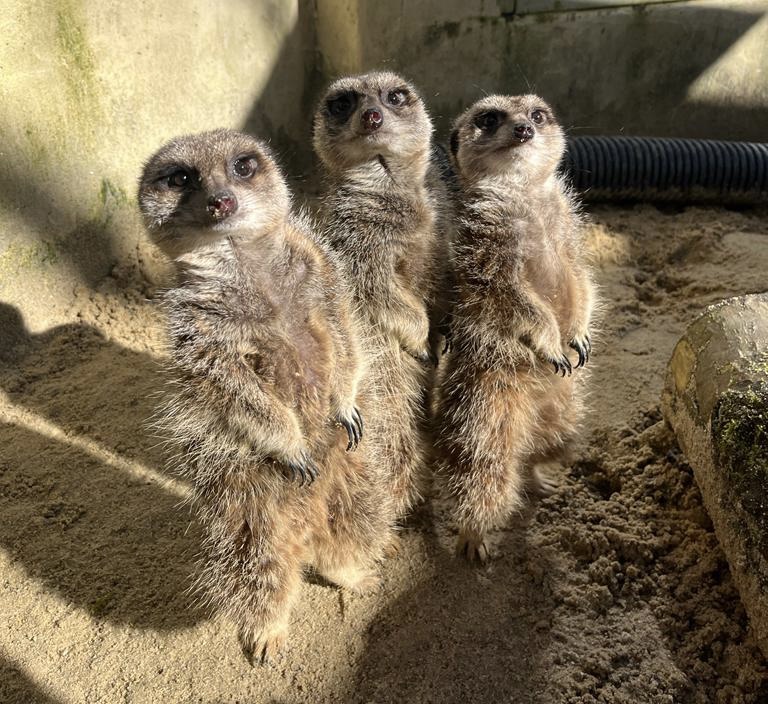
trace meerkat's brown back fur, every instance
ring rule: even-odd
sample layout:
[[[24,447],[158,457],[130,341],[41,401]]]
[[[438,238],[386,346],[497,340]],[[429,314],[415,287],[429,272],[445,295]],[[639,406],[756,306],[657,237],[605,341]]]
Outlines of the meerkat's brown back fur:
[[[285,181],[265,144],[245,135],[224,130],[176,139],[162,148],[146,165],[140,188],[140,203],[150,235],[178,266],[178,283],[163,296],[169,322],[171,392],[159,422],[180,448],[176,465],[193,485],[195,505],[206,536],[198,585],[205,600],[234,618],[246,653],[272,657],[286,637],[291,604],[297,595],[303,565],[313,565],[321,574],[343,586],[358,590],[375,581],[375,568],[391,538],[393,510],[375,441],[359,443],[366,406],[375,404],[370,392],[359,388],[364,372],[348,296],[333,256],[325,250],[306,222],[292,215]]]
[[[418,92],[402,78],[392,73],[372,73],[338,80],[330,86],[315,115],[314,147],[326,170],[326,188],[322,203],[323,226],[331,245],[344,262],[360,313],[371,329],[374,353],[370,371],[376,378],[383,405],[368,417],[372,430],[386,439],[386,455],[394,481],[393,492],[400,516],[424,493],[427,441],[424,435],[424,415],[437,345],[435,327],[439,312],[440,281],[445,260],[445,236],[438,231],[442,201],[438,183],[428,184],[432,126]]]
[[[558,456],[574,435],[582,407],[581,378],[591,349],[589,329],[594,303],[594,291],[581,237],[581,219],[572,196],[556,171],[564,149],[564,138],[550,107],[537,96],[490,96],[475,104],[456,120],[450,146],[461,185],[454,250],[455,285],[452,324],[453,350],[446,360],[439,401],[439,477],[452,502],[460,533],[458,549],[471,558],[488,556],[484,540],[488,530],[499,526],[522,501],[525,489],[536,481],[535,464]],[[570,362],[568,352],[579,357]]]

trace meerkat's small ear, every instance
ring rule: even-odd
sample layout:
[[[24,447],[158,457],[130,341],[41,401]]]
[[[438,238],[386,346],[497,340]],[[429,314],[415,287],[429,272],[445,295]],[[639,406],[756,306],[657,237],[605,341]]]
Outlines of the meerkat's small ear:
[[[455,157],[457,154],[459,146],[459,129],[454,129],[451,134],[449,143],[451,154]]]

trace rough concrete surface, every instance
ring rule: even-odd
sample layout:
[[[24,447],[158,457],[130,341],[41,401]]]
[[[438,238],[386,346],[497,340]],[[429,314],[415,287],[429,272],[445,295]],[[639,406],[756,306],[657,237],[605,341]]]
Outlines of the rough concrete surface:
[[[768,652],[768,295],[754,295],[729,299],[712,306],[688,329],[676,346],[670,362],[662,402],[664,415],[674,429],[680,445],[692,466],[707,509],[764,652]]]
[[[441,134],[445,135],[451,119],[483,94],[538,92],[577,134],[614,134],[764,141],[768,107],[768,6],[766,0],[700,0],[612,7],[623,3],[583,3],[588,9],[573,12],[574,2],[559,5],[565,11],[525,14],[529,3],[506,0],[432,0],[404,3],[325,0],[318,2],[318,43],[326,74],[380,65],[405,72],[425,93]],[[347,41],[338,42],[339,18],[353,26],[353,52]]]
[[[768,671],[690,469],[661,417],[659,402],[667,363],[678,338],[705,307],[727,296],[763,290],[768,269],[768,221],[765,214],[696,209],[664,214],[652,207],[596,209],[589,237],[605,307],[590,366],[592,394],[581,440],[572,465],[551,470],[561,485],[557,494],[529,507],[505,529],[493,534],[494,556],[487,568],[473,569],[453,557],[454,535],[440,503],[428,502],[404,528],[400,553],[384,565],[381,590],[359,598],[309,580],[302,587],[286,653],[275,668],[250,668],[243,658],[231,623],[197,609],[184,594],[201,533],[180,502],[188,489],[165,474],[163,449],[145,427],[162,386],[162,320],[151,301],[152,291],[133,270],[119,270],[95,290],[80,289],[71,315],[78,322],[32,334],[18,315],[4,330],[17,329],[16,362],[0,367],[0,697],[2,704],[164,703],[247,704],[372,704],[502,702],[521,704],[759,704],[768,701]]]

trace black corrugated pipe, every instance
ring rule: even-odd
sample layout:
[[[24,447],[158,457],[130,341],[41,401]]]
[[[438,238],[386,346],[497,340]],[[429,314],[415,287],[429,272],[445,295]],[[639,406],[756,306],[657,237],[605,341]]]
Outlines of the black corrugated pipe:
[[[585,201],[669,201],[689,203],[743,204],[768,204],[768,144],[689,139],[585,136],[570,138],[564,164],[575,188]]]

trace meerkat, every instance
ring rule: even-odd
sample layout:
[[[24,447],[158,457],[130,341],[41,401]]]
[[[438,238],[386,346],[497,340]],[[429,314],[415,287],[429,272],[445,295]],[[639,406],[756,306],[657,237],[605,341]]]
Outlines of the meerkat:
[[[459,533],[457,552],[471,559],[487,559],[486,533],[501,524],[521,504],[527,487],[546,493],[553,488],[536,470],[537,463],[558,459],[574,436],[582,407],[582,384],[571,373],[587,364],[591,353],[590,324],[595,301],[594,287],[582,237],[581,217],[572,193],[557,171],[565,148],[565,138],[551,108],[536,95],[512,96],[493,95],[480,100],[456,119],[449,145],[459,182],[454,258],[454,309],[452,315],[452,350],[447,357],[439,394],[437,426],[438,476],[451,501]]]
[[[370,367],[377,379],[382,407],[368,415],[372,431],[386,440],[385,452],[393,480],[392,492],[399,516],[403,516],[425,493],[427,447],[425,418],[436,357],[441,346],[439,333],[441,276],[447,259],[446,238],[439,230],[443,219],[441,205],[445,199],[431,150],[432,125],[420,95],[410,83],[394,73],[376,72],[339,79],[328,88],[315,113],[313,144],[325,171],[326,185],[320,208],[324,230],[331,246],[344,261],[356,304],[369,327],[375,360]]]
[[[336,262],[302,217],[293,215],[287,185],[267,145],[242,133],[220,130],[178,138],[165,145],[146,163],[140,183],[139,202],[150,237],[175,262],[178,280],[162,297],[168,320],[172,392],[161,413],[160,424],[181,448],[177,468],[192,483],[194,504],[205,535],[197,586],[207,602],[236,621],[242,649],[252,661],[273,659],[286,639],[291,605],[298,593],[303,567],[309,565],[335,584],[360,591],[376,583],[376,567],[391,539],[393,508],[374,443],[362,440],[366,393],[357,389],[364,371],[349,300]]]

